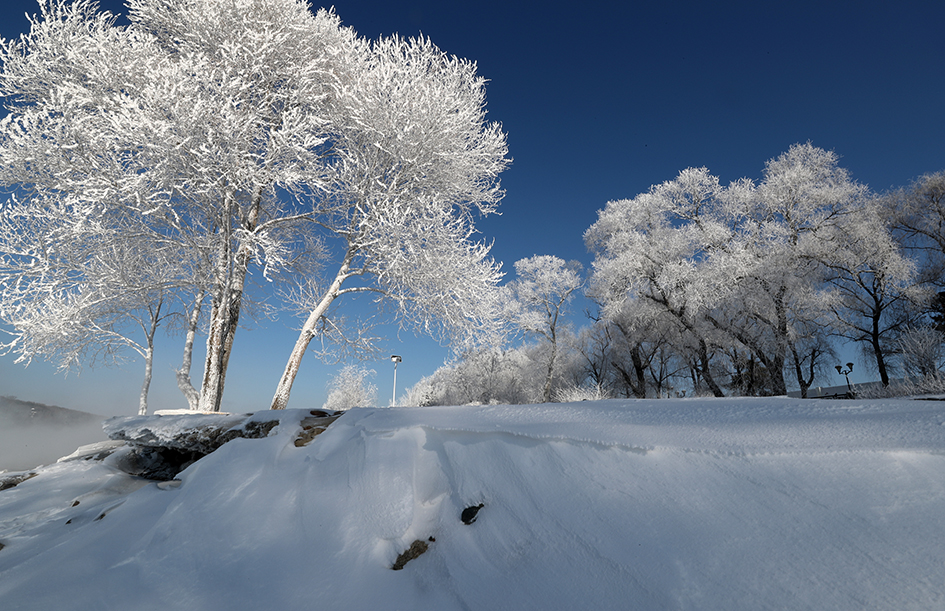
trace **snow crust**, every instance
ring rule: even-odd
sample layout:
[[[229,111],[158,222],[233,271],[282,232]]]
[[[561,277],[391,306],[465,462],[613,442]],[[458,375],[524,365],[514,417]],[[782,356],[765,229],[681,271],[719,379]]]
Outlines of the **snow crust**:
[[[0,495],[0,607],[4,609],[555,609],[928,609],[945,607],[945,403],[897,400],[827,402],[778,398],[591,402],[571,404],[350,410],[305,448],[293,445],[304,410],[284,412],[268,439],[235,439],[180,473],[180,487],[158,485],[120,473],[106,461],[73,460],[52,465]],[[390,567],[414,541],[428,542],[428,550],[396,572]],[[467,526],[459,519],[463,509],[483,503],[475,522]]]

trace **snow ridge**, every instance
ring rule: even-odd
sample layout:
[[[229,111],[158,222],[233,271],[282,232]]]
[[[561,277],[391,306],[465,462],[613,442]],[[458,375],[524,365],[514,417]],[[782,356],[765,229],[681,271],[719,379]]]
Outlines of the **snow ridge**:
[[[294,446],[301,415],[286,413],[268,438],[232,440],[179,474],[180,486],[163,489],[115,471],[105,462],[78,460],[51,465],[0,496],[0,605],[5,609],[293,609],[297,608],[446,609],[706,609],[929,609],[945,603],[945,405],[907,401],[833,403],[782,399],[623,401],[516,407],[494,406],[349,410],[304,448]],[[474,522],[463,523],[463,510],[481,505]]]

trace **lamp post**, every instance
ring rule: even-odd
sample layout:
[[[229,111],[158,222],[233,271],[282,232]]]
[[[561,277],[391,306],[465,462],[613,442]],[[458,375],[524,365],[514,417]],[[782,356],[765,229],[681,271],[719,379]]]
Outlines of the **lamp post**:
[[[851,396],[853,395],[853,390],[851,384],[849,380],[848,374],[852,372],[854,365],[852,362],[846,363],[847,370],[843,370],[843,365],[836,365],[835,367],[839,374],[844,375],[847,383],[848,391]]]
[[[397,369],[397,365],[402,362],[401,356],[397,355],[392,355],[390,360],[394,363],[393,386],[393,390],[392,394],[391,407],[393,407],[395,403],[396,399],[396,391]]]

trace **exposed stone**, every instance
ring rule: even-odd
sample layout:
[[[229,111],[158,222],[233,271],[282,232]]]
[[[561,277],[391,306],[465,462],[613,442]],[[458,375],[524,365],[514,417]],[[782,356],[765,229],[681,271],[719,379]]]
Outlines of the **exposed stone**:
[[[127,443],[121,441],[109,440],[81,446],[71,454],[58,459],[58,463],[82,460],[92,460],[99,461],[103,460],[121,448],[126,447]]]
[[[130,443],[123,451],[115,453],[110,461],[113,466],[126,473],[147,479],[159,481],[173,480],[180,472],[207,454],[196,452],[188,452],[173,448],[140,446]]]
[[[392,567],[393,570],[399,570],[403,569],[407,562],[416,558],[423,554],[429,549],[429,545],[425,542],[420,540],[415,540],[408,549],[399,555]],[[431,541],[433,540],[431,536]]]
[[[311,410],[310,415],[302,419],[301,423],[301,430],[293,445],[297,447],[302,447],[308,445],[315,437],[323,432],[333,422],[341,415],[341,412],[330,412],[322,410]]]
[[[464,524],[469,525],[476,521],[479,510],[485,506],[481,503],[476,506],[471,506],[464,509],[461,514],[461,519]]]
[[[343,413],[311,409],[304,416],[291,414],[292,410],[266,411],[251,414],[200,413],[181,410],[146,416],[112,418],[105,423],[105,432],[114,442],[123,442],[124,450],[110,450],[115,454],[109,459],[115,467],[130,474],[149,479],[161,481],[172,480],[191,464],[236,438],[253,439],[266,438],[282,419],[291,423],[300,422],[302,430],[295,441],[296,446],[305,446]],[[75,457],[85,457],[87,452]]]
[[[37,476],[37,473],[33,472],[29,472],[27,473],[19,473],[0,477],[0,491],[12,488],[27,480]]]
[[[279,422],[278,418],[255,419],[250,415],[217,415],[211,414],[189,415],[175,415],[113,418],[105,422],[105,431],[110,439],[126,441],[138,446],[167,448],[206,455],[214,451],[226,443],[237,438],[265,438]]]

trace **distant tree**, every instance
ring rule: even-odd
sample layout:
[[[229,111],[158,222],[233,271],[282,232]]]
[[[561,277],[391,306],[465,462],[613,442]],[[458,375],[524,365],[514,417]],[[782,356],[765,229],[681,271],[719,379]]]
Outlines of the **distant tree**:
[[[558,356],[560,327],[568,303],[584,283],[581,274],[581,264],[575,261],[567,262],[555,256],[536,256],[516,261],[515,266],[517,277],[507,285],[510,297],[508,305],[509,317],[514,325],[524,333],[541,337],[549,347],[544,379],[543,402],[552,401],[552,392]]]
[[[595,320],[593,336],[602,335],[607,338],[606,351],[601,350],[603,363],[598,367],[608,373],[609,385],[616,394],[639,398],[650,396],[662,397],[671,392],[672,380],[679,375],[686,361],[683,356],[687,350],[686,338],[675,332],[677,328],[673,325],[660,326],[658,321],[639,316],[643,311],[628,301],[623,310],[611,312],[608,318],[599,317]]]
[[[923,175],[907,187],[894,190],[883,197],[884,213],[891,225],[899,242],[919,265],[918,279],[922,282],[927,282],[939,287],[945,286],[945,170],[934,173]]]
[[[898,338],[898,342],[906,375],[919,378],[937,377],[940,373],[945,359],[945,334],[931,326],[920,326],[905,330]]]
[[[610,202],[584,236],[595,257],[592,291],[605,305],[604,316],[611,317],[624,310],[660,329],[673,328],[680,339],[675,344],[691,346],[689,360],[702,383],[717,397],[723,394],[715,375],[727,352],[737,356],[736,343],[750,352],[749,366],[757,360],[763,367],[771,394],[785,394],[787,387],[785,376],[789,366],[804,395],[824,355],[825,338],[829,330],[828,306],[837,297],[825,283],[826,267],[833,263],[834,252],[843,246],[867,199],[867,189],[851,180],[833,153],[806,144],[792,146],[789,151],[767,163],[761,183],[741,179],[724,188],[705,168],[683,170],[675,180],[665,182],[630,200]]]
[[[597,318],[593,320],[593,323],[579,330],[576,347],[582,358],[584,375],[593,387],[602,391],[610,390],[614,388],[611,362],[613,358],[614,342],[611,326]]]
[[[366,380],[374,376],[377,372],[355,365],[348,365],[341,369],[329,384],[329,393],[323,409],[341,411],[356,407],[364,407],[377,406],[377,387]]]
[[[713,330],[706,316],[707,309],[731,289],[734,281],[724,279],[724,274],[733,271],[717,265],[719,250],[715,245],[729,242],[731,230],[724,222],[717,222],[707,211],[719,208],[722,189],[717,180],[703,168],[683,170],[677,179],[656,186],[632,199],[609,202],[596,221],[585,234],[585,242],[595,255],[594,270],[591,280],[591,296],[604,305],[603,316],[612,320],[621,313],[632,312],[638,329],[668,329],[693,351],[693,362],[700,378],[716,397],[724,394],[713,373],[711,363]],[[635,377],[641,379],[642,368],[636,366]],[[643,392],[637,381],[635,393]]]
[[[827,281],[836,296],[830,306],[834,317],[836,331],[840,336],[862,344],[874,364],[884,387],[889,385],[890,357],[898,352],[897,339],[900,333],[914,324],[923,304],[931,297],[918,281],[914,260],[907,257],[889,230],[887,209],[883,202],[873,201],[857,213],[851,221],[832,228],[837,234],[829,239],[835,246],[819,258],[828,268]]]
[[[543,373],[541,364],[529,355],[529,348],[523,347],[505,350],[489,347],[471,350],[455,361],[440,368],[431,375],[423,379],[407,392],[408,402],[415,405],[522,404],[538,402],[542,398]]]
[[[760,333],[743,333],[736,325],[729,330],[759,357],[772,375],[774,394],[784,394],[786,387],[781,373],[789,362],[802,396],[806,397],[818,359],[823,356],[830,323],[827,317],[827,306],[835,297],[829,287],[824,284],[825,270],[849,242],[849,229],[861,221],[869,193],[868,188],[853,181],[848,172],[839,166],[837,154],[806,144],[794,145],[785,153],[767,162],[762,182],[754,189],[745,189],[735,200],[749,204],[743,211],[745,252],[756,260],[739,284],[738,296],[748,304],[747,313]]]

